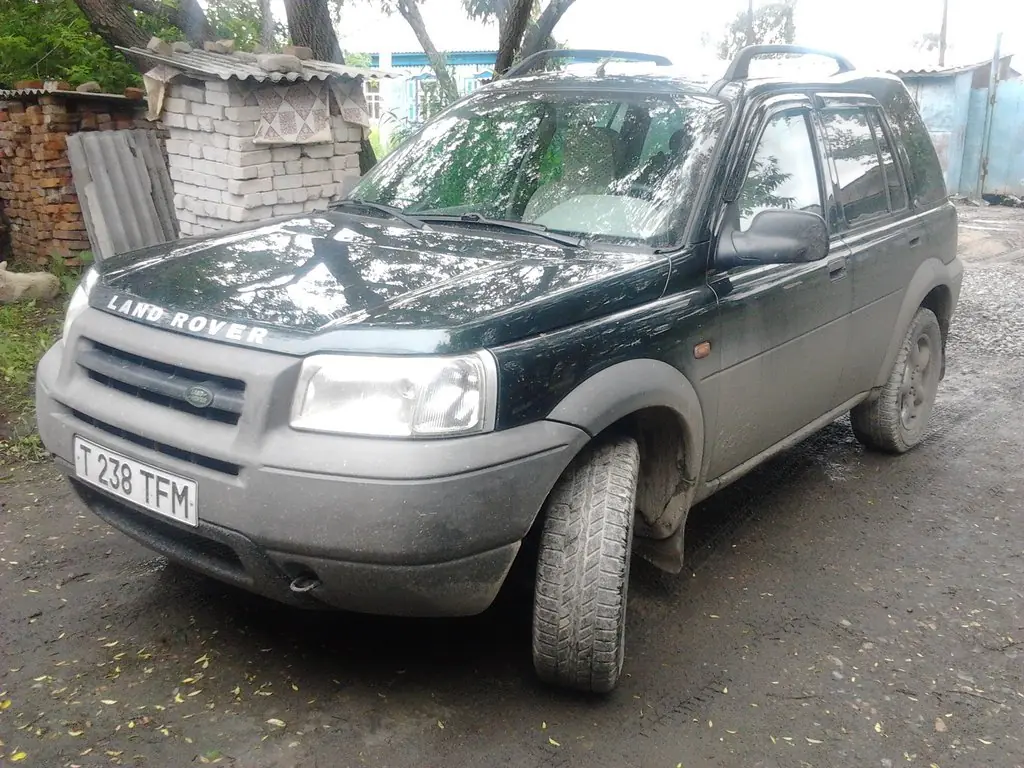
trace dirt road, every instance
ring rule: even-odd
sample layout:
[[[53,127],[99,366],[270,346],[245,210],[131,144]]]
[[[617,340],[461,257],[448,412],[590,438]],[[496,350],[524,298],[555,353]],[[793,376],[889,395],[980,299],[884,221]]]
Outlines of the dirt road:
[[[690,518],[686,575],[671,578],[637,564],[632,585],[625,678],[616,694],[600,701],[556,693],[534,683],[529,657],[529,605],[507,601],[479,618],[457,621],[409,621],[293,611],[182,572],[112,531],[77,505],[50,468],[15,469],[0,486],[0,766],[22,752],[24,766],[184,766],[206,762],[255,768],[370,766],[658,766],[970,766],[1024,767],[1024,211],[992,208],[963,208],[962,248],[969,267],[932,430],[924,446],[899,460],[863,452],[843,420],[703,505]]]

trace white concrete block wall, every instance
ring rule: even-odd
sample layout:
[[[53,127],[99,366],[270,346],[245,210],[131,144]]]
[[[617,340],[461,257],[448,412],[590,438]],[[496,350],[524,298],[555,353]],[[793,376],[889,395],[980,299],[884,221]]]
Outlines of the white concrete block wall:
[[[169,171],[175,193],[174,204],[182,236],[209,234],[239,223],[260,221],[273,216],[296,215],[325,210],[332,198],[338,195],[342,179],[360,174],[358,154],[364,129],[349,124],[339,115],[331,115],[332,143],[305,145],[258,145],[253,140],[260,114],[257,100],[250,85],[237,80],[193,81],[172,84],[165,95],[163,120],[170,134],[166,143]]]

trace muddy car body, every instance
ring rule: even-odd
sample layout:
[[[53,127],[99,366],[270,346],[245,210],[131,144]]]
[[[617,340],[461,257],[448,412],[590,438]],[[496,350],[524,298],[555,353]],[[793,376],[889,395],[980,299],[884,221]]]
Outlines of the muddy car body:
[[[295,605],[417,616],[468,615],[488,608],[516,562],[535,576],[533,651],[536,669],[545,680],[597,692],[613,688],[622,668],[630,552],[637,552],[668,572],[681,570],[686,515],[693,504],[846,412],[865,445],[899,454],[921,441],[944,365],[943,347],[960,288],[956,222],[934,150],[903,84],[892,76],[859,74],[839,57],[826,56],[840,72],[815,79],[749,78],[749,63],[763,54],[807,54],[806,49],[759,47],[742,51],[723,80],[706,89],[673,77],[516,73],[451,106],[378,166],[334,209],[115,257],[88,274],[72,302],[63,339],[40,362],[36,397],[42,439],[87,505],[103,519],[161,553],[217,578]]]

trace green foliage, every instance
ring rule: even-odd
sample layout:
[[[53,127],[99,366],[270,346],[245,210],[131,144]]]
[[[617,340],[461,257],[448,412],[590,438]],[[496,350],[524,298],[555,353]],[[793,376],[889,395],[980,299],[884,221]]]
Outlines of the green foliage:
[[[794,19],[796,0],[782,0],[768,3],[756,8],[754,12],[754,44],[790,44],[794,42],[796,33]],[[723,38],[719,44],[719,57],[724,60],[731,60],[747,43],[748,14],[745,10],[738,13],[728,27]]]
[[[106,91],[118,92],[127,86],[140,84],[140,76],[121,54],[107,45],[100,37],[92,32],[88,22],[73,0],[1,0],[0,5],[0,81],[10,84],[23,79],[63,79],[77,85],[90,80],[97,80]]]
[[[238,50],[251,50],[261,42],[262,12],[259,0],[209,0],[206,6],[206,17],[218,38],[234,38]],[[287,28],[278,22],[274,24],[274,42],[278,48],[287,42]]]
[[[356,67],[369,68],[371,67],[372,59],[371,54],[360,52],[346,52],[344,53],[346,65]]]

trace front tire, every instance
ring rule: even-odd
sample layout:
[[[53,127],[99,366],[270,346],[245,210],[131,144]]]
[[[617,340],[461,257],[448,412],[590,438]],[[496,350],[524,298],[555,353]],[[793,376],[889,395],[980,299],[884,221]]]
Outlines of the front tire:
[[[546,682],[588,692],[609,693],[616,685],[623,666],[627,596],[639,467],[639,449],[635,439],[618,437],[598,443],[575,459],[557,483],[545,506],[543,528],[540,536],[533,614],[533,660],[538,676]]]
[[[901,455],[914,447],[923,439],[934,404],[942,369],[943,353],[941,329],[934,312],[922,307],[915,314],[894,363],[890,376],[876,400],[859,404],[851,410],[851,422],[855,436],[866,448]]]

